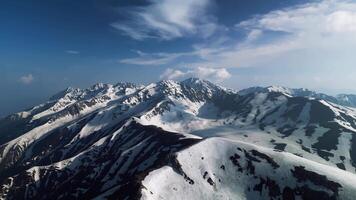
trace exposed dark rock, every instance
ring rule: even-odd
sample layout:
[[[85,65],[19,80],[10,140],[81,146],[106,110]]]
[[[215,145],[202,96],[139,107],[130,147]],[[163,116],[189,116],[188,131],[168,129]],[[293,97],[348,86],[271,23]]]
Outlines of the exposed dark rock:
[[[207,180],[207,181],[211,186],[215,186],[215,182],[209,177]]]
[[[111,199],[123,199],[128,197],[131,199],[137,199],[140,195],[141,181],[149,172],[162,166],[171,163],[174,170],[182,174],[189,184],[194,184],[194,181],[187,176],[179,167],[179,163],[174,164],[174,159],[168,159],[173,153],[189,146],[200,140],[185,138],[180,134],[163,131],[162,129],[152,126],[145,126],[132,122],[131,124],[123,128],[120,134],[118,134],[114,141],[107,140],[103,146],[87,153],[77,158],[79,162],[84,163],[80,166],[80,170],[76,174],[72,174],[70,170],[60,170],[53,168],[45,169],[41,169],[39,173],[41,182],[39,184],[35,182],[31,182],[31,175],[24,172],[19,173],[13,180],[16,185],[24,190],[19,190],[12,187],[8,193],[8,199],[69,199],[74,197],[72,195],[77,193],[77,188],[88,188],[85,192],[80,192],[80,196],[84,199],[90,199],[102,193],[103,187],[105,183],[100,181],[107,175],[117,182],[113,185],[118,189],[106,198]],[[135,148],[131,151],[138,151],[139,156],[130,159],[130,163],[126,163],[133,154],[122,155],[122,148],[127,149],[125,145],[130,143]],[[148,148],[138,149],[137,143],[145,140]],[[152,159],[153,155],[159,155],[153,163],[149,165],[145,164],[148,159]],[[100,170],[95,180],[92,179],[93,169]],[[174,147],[167,151],[160,151],[165,147]],[[108,173],[113,168],[117,169],[112,173]],[[124,169],[124,163],[129,166]],[[57,183],[63,181],[62,185]],[[24,192],[26,191],[37,191],[35,192]]]
[[[342,163],[337,163],[336,166],[341,169],[344,170],[346,170],[346,168],[344,164]]]
[[[268,193],[270,198],[275,198],[281,195],[280,189],[278,184],[273,180],[267,177],[266,179],[259,177],[260,183],[254,186],[253,190],[258,191],[262,194],[263,189],[268,189]]]
[[[328,180],[326,176],[318,174],[315,172],[306,170],[305,167],[301,166],[296,166],[295,165],[294,170],[291,170],[293,175],[298,181],[299,182],[304,182],[309,181],[316,185],[320,187],[320,186],[331,191],[333,195],[337,196],[338,194],[339,188],[343,187],[338,183],[333,181]]]
[[[290,187],[285,187],[283,190],[282,199],[285,200],[294,200],[295,198],[294,192],[293,189],[289,188]]]
[[[205,179],[208,174],[208,172],[206,170],[203,175],[203,179]]]
[[[259,157],[265,160],[275,169],[280,167],[272,158],[265,154],[255,150],[252,150],[251,153],[255,156]]]

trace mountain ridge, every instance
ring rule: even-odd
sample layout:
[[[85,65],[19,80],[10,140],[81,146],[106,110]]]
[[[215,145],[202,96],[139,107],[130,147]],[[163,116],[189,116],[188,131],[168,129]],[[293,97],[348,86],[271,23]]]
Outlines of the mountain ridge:
[[[337,104],[317,97],[324,96],[305,90],[289,90],[279,87],[258,88],[238,92],[221,87],[204,80],[192,78],[180,82],[165,80],[145,86],[126,83],[112,84],[96,84],[87,89],[68,89],[59,93],[49,101],[26,111],[11,115],[0,121],[0,198],[9,199],[32,199],[103,198],[154,199],[149,190],[152,186],[149,180],[151,172],[165,177],[166,169],[172,168],[174,172],[167,175],[184,180],[157,188],[155,194],[166,195],[158,191],[168,187],[174,191],[175,183],[191,192],[191,198],[200,198],[199,194],[187,188],[189,185],[200,190],[207,190],[208,198],[219,197],[221,187],[233,189],[237,180],[220,186],[219,178],[212,174],[221,167],[202,162],[207,159],[216,162],[229,162],[229,173],[218,173],[222,181],[233,175],[246,180],[246,187],[239,187],[237,193],[229,192],[230,197],[237,196],[247,199],[259,198],[266,199],[278,199],[291,194],[294,198],[322,195],[327,199],[352,199],[351,193],[342,191],[355,191],[352,185],[348,184],[347,175],[342,175],[340,180],[325,170],[334,168],[338,173],[355,175],[356,169],[356,109]],[[205,141],[212,141],[210,147],[220,154],[212,152],[202,157],[195,157],[198,161],[193,165],[179,159],[180,154],[206,152]],[[278,177],[290,170],[300,174],[291,177],[290,181],[295,182],[298,186],[285,185]],[[215,171],[208,172],[210,180],[204,172],[191,174],[188,169],[195,169],[200,166]],[[271,166],[276,176],[263,175],[263,167]],[[62,183],[75,183],[71,191],[65,191]],[[313,174],[317,179],[309,180],[302,178],[306,174]],[[304,158],[303,165],[296,165],[296,157]],[[221,139],[231,149],[218,148],[221,144]],[[272,155],[281,156],[286,160],[274,160]],[[327,166],[324,170],[316,170],[318,165]],[[209,192],[212,185],[216,194]],[[241,148],[240,153],[230,150]],[[126,188],[130,184],[134,189]],[[260,189],[266,183],[266,189]],[[232,172],[235,168],[238,173]],[[312,187],[308,182],[313,182]]]

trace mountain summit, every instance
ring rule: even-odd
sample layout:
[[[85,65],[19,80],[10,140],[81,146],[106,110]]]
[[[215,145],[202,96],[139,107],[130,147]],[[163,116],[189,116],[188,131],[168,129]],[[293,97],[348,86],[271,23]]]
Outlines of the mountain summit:
[[[292,89],[273,86],[264,88],[260,87],[250,88],[237,92],[223,88],[208,81],[191,78],[180,82],[166,80],[144,86],[130,83],[106,84],[97,84],[87,89],[77,89],[69,88],[53,96],[49,101],[25,111],[8,116],[0,121],[0,198],[7,199],[221,199],[354,199],[356,191],[356,119],[355,98],[351,95],[340,95],[335,97],[303,89]]]

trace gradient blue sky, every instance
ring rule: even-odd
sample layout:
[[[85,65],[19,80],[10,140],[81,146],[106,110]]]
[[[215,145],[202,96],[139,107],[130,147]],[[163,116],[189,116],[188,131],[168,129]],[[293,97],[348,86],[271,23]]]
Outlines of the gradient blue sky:
[[[218,0],[79,0],[75,1],[69,0],[2,0],[0,8],[0,116],[15,112],[44,101],[53,94],[69,86],[78,87],[87,87],[97,82],[113,83],[121,81],[127,81],[144,84],[162,79],[174,79],[178,80],[193,76],[210,80],[231,88],[239,89],[259,85],[281,85],[291,87],[304,87],[328,93],[355,92],[356,78],[356,1],[340,0],[311,1],[301,0]]]

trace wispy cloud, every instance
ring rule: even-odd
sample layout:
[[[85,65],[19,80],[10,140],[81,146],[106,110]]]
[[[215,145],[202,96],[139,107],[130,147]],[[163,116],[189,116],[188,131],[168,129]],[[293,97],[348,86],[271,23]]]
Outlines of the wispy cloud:
[[[191,68],[204,66],[210,68],[220,68],[243,67],[249,67],[259,65],[267,61],[273,60],[289,52],[290,51],[303,48],[299,43],[295,41],[283,40],[269,44],[259,45],[251,45],[249,42],[253,39],[248,38],[240,44],[232,40],[230,45],[225,42],[219,46],[214,46],[212,47],[201,45],[194,46],[193,50],[185,52],[167,53],[142,53],[135,57],[120,60],[120,63],[130,64],[134,65],[153,66],[165,65],[169,64],[178,67],[191,67]],[[194,59],[192,61],[186,62],[184,60],[189,57]],[[185,62],[176,62],[181,60]]]
[[[69,54],[80,54],[80,52],[75,50],[66,50],[65,52]]]
[[[215,18],[207,15],[206,10],[210,4],[210,0],[150,0],[150,5],[143,7],[138,7],[132,8],[126,13],[129,18],[125,21],[119,21],[111,24],[112,27],[117,29],[126,35],[134,39],[139,40],[150,38],[169,40],[189,35],[199,34],[204,37],[208,37],[214,33],[218,26],[215,22]]]
[[[148,65],[152,66],[161,65],[167,64],[173,61],[179,57],[190,54],[191,53],[145,53],[141,51],[137,51],[135,52],[139,55],[138,56],[130,58],[123,59],[119,61],[120,63],[136,65],[143,65],[148,66]]]
[[[31,74],[26,74],[28,75],[21,76],[19,79],[20,82],[27,85],[27,84],[31,84],[34,80],[34,76]]]
[[[313,3],[309,3],[274,11],[237,23],[236,27],[238,31],[242,31],[246,32],[245,40],[241,41],[230,40],[230,45],[224,45],[225,48],[219,52],[206,55],[203,61],[192,63],[192,66],[231,67],[249,67],[285,65],[292,65],[296,63],[300,65],[320,67],[322,62],[317,63],[315,60],[331,61],[329,63],[338,61],[340,66],[345,65],[349,65],[355,61],[348,53],[356,50],[355,46],[356,40],[354,36],[356,32],[356,2],[344,1],[325,0]],[[334,58],[344,58],[339,60]]]
[[[263,32],[262,30],[258,29],[252,29],[252,31],[251,29],[247,35],[246,40],[246,42],[252,42],[256,40],[262,36]]]
[[[268,42],[261,44],[251,42],[249,46],[242,48],[238,48],[228,54],[233,55],[235,62],[250,60],[249,57],[263,61],[268,61],[272,55],[287,60],[295,60],[296,57],[305,57],[299,62],[309,66],[312,60],[331,60],[330,55],[334,55],[333,61],[335,61],[335,57],[346,56],[345,52],[355,51],[356,37],[355,38],[356,28],[356,3],[351,1],[344,1],[326,0],[313,3],[309,3],[270,12],[264,15],[261,15],[239,23],[235,26],[249,32],[247,40],[251,39],[251,34],[257,31],[260,33],[275,33],[278,37],[273,38],[267,34],[257,34],[258,38]],[[353,57],[345,57],[347,61],[353,60]],[[242,56],[246,51],[251,53]],[[341,65],[345,63],[338,63]]]
[[[303,4],[298,6],[286,8],[287,9],[273,11],[268,13],[239,23],[237,27],[251,28],[265,30],[286,32],[292,34],[312,34],[317,35],[343,33],[356,32],[356,3],[351,1],[324,0],[319,2]]]
[[[134,57],[121,60],[122,63],[138,65],[165,66],[171,67],[162,74],[160,78],[175,79],[180,79],[192,76],[204,78],[201,72],[205,70],[209,72],[213,69],[246,68],[250,69],[233,69],[241,72],[252,71],[248,74],[233,74],[239,80],[233,80],[241,85],[270,84],[277,84],[306,87],[323,87],[348,88],[356,82],[352,77],[356,61],[354,54],[356,50],[356,2],[345,0],[324,0],[285,8],[268,12],[237,23],[234,27],[230,27],[230,31],[219,34],[215,33],[213,37],[198,43],[192,44],[191,50],[170,53],[166,52],[154,53],[139,53]],[[236,32],[244,34],[244,37],[233,37]],[[346,79],[345,74],[350,74]]]
[[[160,79],[177,80],[182,80],[191,77],[196,77],[208,80],[215,82],[219,82],[218,83],[230,78],[231,74],[224,68],[214,68],[198,67],[196,68],[183,71],[177,69],[173,69],[169,68],[165,70],[163,74],[161,74]]]
[[[200,45],[193,45],[193,50],[186,52],[152,54],[124,60],[125,63],[134,64],[163,64],[172,63],[176,60],[180,59],[184,56],[194,56],[196,59],[184,64],[193,67],[201,67],[201,66],[222,68],[239,67],[249,67],[279,65],[286,64],[291,65],[295,60],[302,65],[315,65],[314,60],[329,60],[331,63],[336,61],[335,57],[339,58],[343,57],[339,64],[349,64],[355,60],[349,56],[348,52],[356,51],[356,3],[349,1],[340,1],[326,0],[313,3],[309,3],[274,11],[237,23],[235,27],[238,31],[246,33],[245,39],[239,40],[221,35],[224,40],[220,43],[208,43]],[[334,54],[334,58],[329,56]]]
[[[163,52],[155,53],[148,53],[140,51],[135,51],[137,54],[137,56],[129,58],[127,58],[119,60],[120,63],[135,65],[152,66],[165,65],[170,64],[177,60],[178,59],[189,57],[198,57],[204,59],[205,57],[209,57],[209,55],[216,53],[223,50],[224,49],[223,47],[211,48],[205,48],[197,46],[198,47],[194,47],[192,51],[183,52],[167,53]]]

